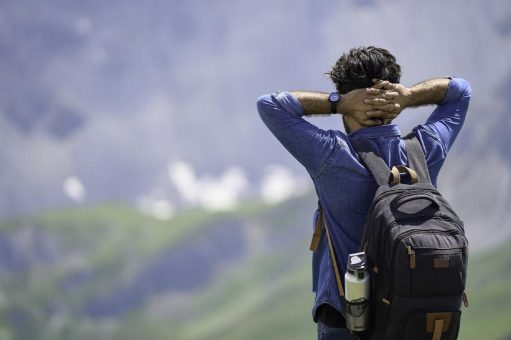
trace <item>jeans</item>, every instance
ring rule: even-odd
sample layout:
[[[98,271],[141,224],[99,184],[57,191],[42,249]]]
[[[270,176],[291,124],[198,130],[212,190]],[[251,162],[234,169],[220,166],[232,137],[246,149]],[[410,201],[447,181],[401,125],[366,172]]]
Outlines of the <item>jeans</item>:
[[[359,340],[359,337],[353,334],[346,328],[336,328],[330,327],[318,321],[317,326],[317,339],[320,340]]]

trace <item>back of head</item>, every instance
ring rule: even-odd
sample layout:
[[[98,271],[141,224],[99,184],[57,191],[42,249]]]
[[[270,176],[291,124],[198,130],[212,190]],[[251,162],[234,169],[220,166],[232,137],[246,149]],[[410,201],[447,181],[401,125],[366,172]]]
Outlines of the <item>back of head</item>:
[[[344,94],[355,89],[370,87],[374,84],[372,80],[375,79],[387,80],[393,83],[399,83],[401,74],[401,69],[394,56],[386,49],[371,46],[367,47],[352,48],[348,53],[344,53],[338,60],[330,72],[329,75],[336,86],[338,92]]]

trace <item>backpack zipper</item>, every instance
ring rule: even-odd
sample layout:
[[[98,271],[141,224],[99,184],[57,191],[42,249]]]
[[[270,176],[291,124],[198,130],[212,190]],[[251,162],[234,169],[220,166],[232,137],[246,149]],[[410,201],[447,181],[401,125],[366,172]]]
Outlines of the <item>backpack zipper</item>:
[[[441,196],[438,190],[432,189],[423,189],[425,188],[417,189],[406,189],[396,190],[394,191],[390,190],[385,192],[374,198],[369,210],[372,213],[366,217],[366,221],[374,221],[374,207],[376,204],[376,202],[388,196],[403,193],[408,193],[412,195],[416,193],[425,191]],[[373,223],[369,224],[364,227],[363,236],[360,249],[362,252],[365,246],[366,247],[368,242],[369,230],[372,230]],[[457,221],[449,217],[445,216],[445,219],[449,220],[456,221],[463,231],[463,226]],[[432,218],[431,216],[427,218]],[[392,222],[396,223],[397,221]]]
[[[462,297],[465,308],[468,308],[469,306],[468,298],[465,290],[462,295]]]
[[[385,244],[387,240],[389,234],[392,228],[393,228],[400,224],[396,221],[393,221],[383,232],[385,233],[381,239],[380,240],[379,248],[377,253],[381,255],[381,251]],[[439,216],[426,217],[422,217],[419,219],[427,220],[432,219],[452,222],[458,226],[458,233],[464,229],[461,229],[460,231],[461,225],[458,221],[447,216],[441,215]],[[412,217],[407,217],[409,218],[402,219],[399,221],[410,219],[417,220],[420,218]],[[443,232],[440,230],[436,230],[436,231],[441,232]],[[448,231],[442,231],[446,233]],[[419,230],[417,229],[411,229],[414,230]],[[407,233],[408,231],[404,232]]]
[[[368,211],[371,211],[371,215],[366,217],[366,221],[374,221],[374,211],[373,209],[376,204],[376,202],[388,196],[402,193],[406,192],[412,194],[422,191],[426,191],[442,196],[437,190],[433,189],[406,189],[396,190],[394,191],[390,190],[385,192],[381,194],[377,197],[374,197],[371,205]],[[372,223],[364,228],[363,236],[361,244],[362,246],[367,244],[368,235],[369,231],[372,227]]]
[[[392,266],[395,261],[395,254],[401,240],[413,234],[417,233],[444,234],[453,236],[460,234],[459,230],[442,231],[436,230],[431,230],[413,229],[407,231],[403,233],[395,240],[392,251],[391,261],[387,263]],[[394,275],[394,270],[391,271],[390,268],[387,268],[387,276],[389,284],[388,292],[386,296],[388,301],[391,301],[390,298],[392,296],[393,290]]]
[[[416,265],[416,252],[420,253],[426,251],[432,255],[442,255],[457,254],[461,254],[465,258],[465,254],[464,250],[466,246],[453,248],[442,248],[420,247],[413,247],[413,248],[409,245],[406,246],[408,255],[409,255],[410,269],[415,269]]]
[[[409,268],[411,269],[415,269],[416,265],[415,251],[408,245],[407,247],[406,245],[408,256],[409,254]]]

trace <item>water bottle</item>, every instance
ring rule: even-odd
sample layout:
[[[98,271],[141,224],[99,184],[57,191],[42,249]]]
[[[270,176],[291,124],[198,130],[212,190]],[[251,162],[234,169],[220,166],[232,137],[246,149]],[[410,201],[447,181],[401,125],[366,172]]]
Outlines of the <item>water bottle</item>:
[[[355,332],[359,332],[367,330],[369,323],[369,275],[366,262],[366,257],[364,252],[349,254],[347,269],[345,276],[346,321],[346,325],[348,329]]]

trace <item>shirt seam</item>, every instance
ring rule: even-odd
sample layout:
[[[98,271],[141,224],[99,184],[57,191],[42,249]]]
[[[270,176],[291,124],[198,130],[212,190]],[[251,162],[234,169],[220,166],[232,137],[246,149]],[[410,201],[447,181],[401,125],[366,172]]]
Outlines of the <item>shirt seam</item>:
[[[443,156],[445,158],[447,154],[447,150],[443,142],[439,136],[437,132],[432,129],[428,127],[428,129],[424,129],[423,131],[425,132],[427,138],[429,138],[432,142],[437,144],[438,145],[439,145],[442,150]]]
[[[331,152],[331,154],[320,170],[318,174],[314,176],[310,176],[314,179],[317,179],[323,175],[323,174],[330,165],[336,155],[338,151],[341,147],[339,144],[339,142],[336,142],[334,148]]]

